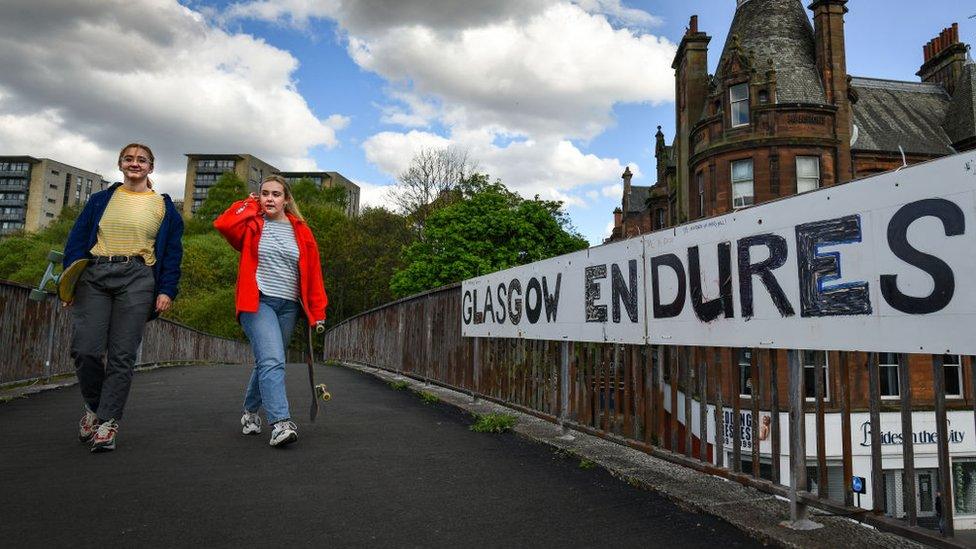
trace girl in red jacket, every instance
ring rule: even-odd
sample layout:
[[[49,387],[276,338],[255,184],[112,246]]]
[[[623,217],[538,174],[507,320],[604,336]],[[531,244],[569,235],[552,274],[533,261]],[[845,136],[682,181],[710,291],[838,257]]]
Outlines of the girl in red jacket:
[[[233,204],[215,220],[214,226],[241,255],[237,282],[236,303],[237,317],[251,344],[256,363],[245,391],[243,415],[241,419],[243,435],[260,434],[261,420],[257,413],[263,404],[268,422],[273,426],[270,441],[271,446],[279,447],[297,441],[297,427],[291,420],[285,386],[285,354],[299,311],[304,313],[310,325],[324,323],[327,298],[324,288],[317,244],[311,231],[301,215],[285,178],[272,174],[262,181],[259,192]]]

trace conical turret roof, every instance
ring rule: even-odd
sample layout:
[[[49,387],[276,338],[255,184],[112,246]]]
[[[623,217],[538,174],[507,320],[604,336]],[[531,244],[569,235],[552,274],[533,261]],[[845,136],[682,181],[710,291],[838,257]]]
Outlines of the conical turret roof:
[[[776,69],[777,103],[826,103],[826,97],[816,64],[816,55],[813,29],[803,6],[799,0],[748,0],[738,6],[727,37],[719,63],[719,74],[731,55],[736,38],[741,52],[746,55],[753,53],[754,67],[761,73],[770,68]]]

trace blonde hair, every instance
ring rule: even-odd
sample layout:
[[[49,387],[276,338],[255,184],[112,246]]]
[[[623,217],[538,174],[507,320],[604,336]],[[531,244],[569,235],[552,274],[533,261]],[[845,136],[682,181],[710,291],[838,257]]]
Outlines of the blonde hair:
[[[131,143],[124,146],[120,151],[117,162],[121,170],[121,163],[126,151],[131,148],[138,148],[144,150],[147,154],[151,167],[154,167],[154,156],[151,150],[147,145],[139,143]],[[149,189],[153,188],[152,181],[147,177],[147,185]]]
[[[301,213],[295,200],[290,185],[285,178],[277,174],[272,174],[264,178],[259,186],[259,191],[264,184],[268,182],[275,182],[281,184],[284,190],[285,196],[285,212],[291,214],[300,220],[304,222],[305,220]]]

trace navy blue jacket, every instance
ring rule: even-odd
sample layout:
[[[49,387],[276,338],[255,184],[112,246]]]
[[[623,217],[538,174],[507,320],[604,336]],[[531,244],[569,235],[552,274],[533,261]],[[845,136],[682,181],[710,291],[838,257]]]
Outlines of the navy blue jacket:
[[[178,285],[181,274],[183,221],[168,194],[163,194],[165,214],[155,240],[155,250],[156,262],[153,268],[156,285],[156,295],[164,294],[175,300],[178,292]],[[121,183],[116,183],[108,189],[95,193],[90,197],[71,230],[65,248],[63,263],[65,268],[78,259],[92,257],[89,251],[97,243],[98,226],[101,218],[112,196]]]

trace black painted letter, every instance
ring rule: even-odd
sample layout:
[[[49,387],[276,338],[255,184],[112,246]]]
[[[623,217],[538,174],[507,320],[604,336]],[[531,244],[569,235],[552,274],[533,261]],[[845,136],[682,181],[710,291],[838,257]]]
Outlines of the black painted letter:
[[[847,283],[833,286],[825,290],[824,283],[841,278],[841,266],[840,253],[835,252],[824,254],[818,252],[820,246],[852,243],[861,241],[860,215],[850,215],[844,217],[801,224],[795,227],[800,298],[801,317],[818,317],[844,315],[866,315],[872,312],[868,283],[863,281]]]
[[[595,302],[601,298],[600,286],[594,280],[606,278],[607,274],[607,269],[605,264],[586,267],[584,271],[585,285],[585,316],[586,322],[606,322],[607,318],[607,305],[596,305]]]
[[[770,296],[779,313],[784,317],[794,316],[795,312],[771,271],[784,265],[787,259],[787,247],[786,240],[780,236],[768,233],[739,239],[737,243],[738,267],[741,311],[742,317],[747,319],[753,317],[753,286],[752,277],[757,274]],[[769,257],[765,260],[755,264],[751,263],[750,250],[752,246],[766,246],[769,251]]]
[[[678,316],[683,308],[686,297],[686,284],[684,268],[679,258],[674,254],[669,253],[653,257],[651,261],[651,269],[653,300],[653,318],[669,318]],[[661,301],[658,271],[661,265],[669,267],[675,272],[678,284],[676,297],[671,303],[662,305]]]
[[[908,227],[916,220],[928,216],[933,216],[942,221],[946,236],[954,236],[963,234],[965,230],[965,218],[962,210],[953,202],[943,199],[932,198],[909,203],[900,208],[890,220],[887,231],[887,238],[890,249],[898,258],[930,275],[934,283],[934,288],[928,296],[922,297],[909,296],[899,291],[897,283],[897,275],[888,274],[880,276],[880,284],[882,295],[889,305],[902,312],[910,314],[927,314],[939,311],[948,305],[954,294],[954,275],[951,267],[942,260],[913,248],[907,238]]]
[[[717,249],[719,272],[719,297],[703,302],[703,292],[701,279],[699,251],[698,246],[688,247],[688,274],[692,306],[697,317],[704,322],[709,322],[717,318],[722,313],[726,319],[734,317],[732,290],[731,267],[731,244],[727,242],[718,243]]]
[[[611,264],[611,271],[612,311],[612,321],[615,323],[620,323],[621,317],[620,303],[623,302],[629,318],[633,322],[638,322],[638,297],[637,274],[637,260],[632,259],[628,261],[628,275],[629,283],[626,283],[617,264]]]
[[[557,313],[561,282],[561,273],[557,273],[557,275],[554,294],[550,294],[546,277],[542,277],[542,287],[545,301],[546,321],[551,322],[556,321]]]

